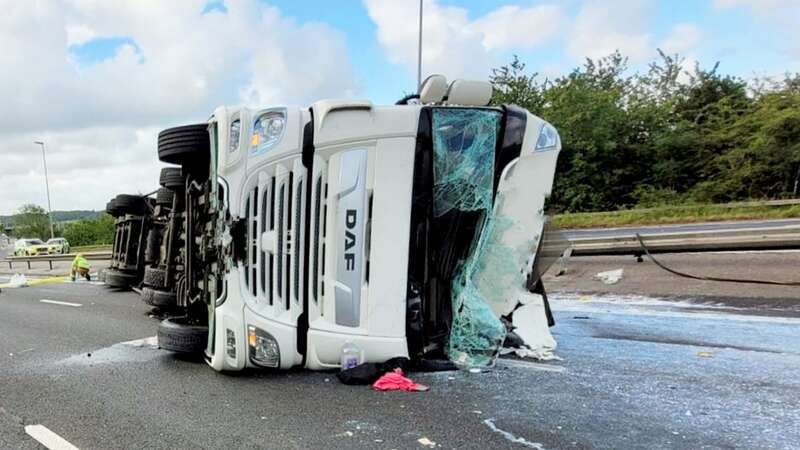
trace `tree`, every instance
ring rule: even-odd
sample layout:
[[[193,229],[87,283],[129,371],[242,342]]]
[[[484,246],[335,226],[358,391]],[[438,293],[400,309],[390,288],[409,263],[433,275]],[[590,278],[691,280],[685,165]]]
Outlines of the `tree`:
[[[104,213],[98,217],[93,219],[84,219],[66,224],[64,231],[64,237],[74,246],[112,244],[114,239],[114,218]]]
[[[751,85],[739,78],[718,73],[718,62],[709,71],[697,65],[691,70],[684,70],[684,60],[678,55],[667,55],[659,50],[659,59],[650,63],[645,74],[631,73],[625,57],[618,52],[596,60],[590,59],[568,74],[551,80],[526,72],[524,63],[515,56],[509,64],[493,70],[490,80],[494,87],[493,102],[518,104],[551,123],[559,130],[562,143],[550,206],[556,211],[595,211],[691,201],[711,202],[795,196],[800,192],[800,74],[787,75],[783,82],[765,81]]]
[[[14,232],[15,236],[22,238],[37,238],[45,240],[50,237],[50,232],[48,216],[44,209],[34,204],[26,204],[19,208],[14,221],[15,225]]]

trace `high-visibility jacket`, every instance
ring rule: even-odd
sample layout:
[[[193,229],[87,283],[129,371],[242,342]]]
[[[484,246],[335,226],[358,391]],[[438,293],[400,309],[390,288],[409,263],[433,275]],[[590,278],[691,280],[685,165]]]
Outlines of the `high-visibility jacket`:
[[[88,269],[91,267],[90,266],[87,260],[80,254],[78,254],[73,261],[72,266],[75,267],[83,269]]]

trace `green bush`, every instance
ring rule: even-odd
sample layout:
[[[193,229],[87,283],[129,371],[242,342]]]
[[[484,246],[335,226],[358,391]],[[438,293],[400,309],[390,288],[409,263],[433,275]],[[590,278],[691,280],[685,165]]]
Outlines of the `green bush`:
[[[114,218],[104,213],[95,219],[84,219],[66,224],[63,235],[69,242],[71,246],[102,245],[112,244],[114,237]]]
[[[716,203],[755,199],[775,199],[800,196],[800,74],[788,75],[781,82],[765,81],[750,83],[743,79],[718,73],[718,65],[686,71],[679,56],[661,54],[661,59],[651,62],[646,73],[631,72],[624,56],[616,52],[606,57],[587,60],[585,64],[562,76],[547,79],[526,71],[524,63],[515,57],[511,63],[493,71],[494,104],[517,104],[548,121],[558,129],[562,142],[550,205],[557,212],[609,211],[686,202]]]

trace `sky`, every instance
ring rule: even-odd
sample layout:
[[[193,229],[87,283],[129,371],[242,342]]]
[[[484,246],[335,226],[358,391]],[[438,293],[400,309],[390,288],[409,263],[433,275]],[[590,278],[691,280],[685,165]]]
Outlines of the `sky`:
[[[47,207],[41,147],[33,141],[45,141],[53,210],[100,209],[117,193],[145,193],[156,189],[159,167],[156,150],[157,131],[171,126],[205,121],[217,105],[307,105],[323,98],[366,98],[385,105],[415,90],[418,0],[171,0],[0,0],[0,100],[0,214],[10,214],[27,202]],[[423,43],[423,75],[440,72],[450,78],[483,79],[517,54],[530,70],[552,78],[579,66],[586,57],[598,58],[619,49],[629,60],[633,70],[644,70],[660,49],[684,56],[688,68],[696,62],[707,68],[720,61],[720,72],[750,78],[800,71],[800,0],[424,0]]]

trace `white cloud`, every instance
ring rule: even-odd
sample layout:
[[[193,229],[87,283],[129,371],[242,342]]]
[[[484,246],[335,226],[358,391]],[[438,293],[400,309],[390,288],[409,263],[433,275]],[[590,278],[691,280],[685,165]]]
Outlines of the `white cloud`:
[[[14,70],[0,70],[0,95],[5,105],[0,111],[0,177],[3,181],[0,212],[10,212],[23,203],[42,199],[40,157],[31,140],[44,138],[48,144],[52,196],[55,208],[100,208],[116,193],[156,188],[158,171],[154,139],[159,128],[205,120],[216,105],[243,103],[279,103],[306,104],[320,98],[352,95],[360,90],[348,58],[344,35],[324,23],[298,22],[259,0],[226,0],[227,13],[215,11],[202,15],[206,0],[165,1],[147,0],[108,1],[94,0],[40,0],[36,2],[12,2],[4,6],[4,14],[0,16],[0,65]],[[108,37],[130,38],[134,45],[123,45],[109,57],[90,66],[77,65],[69,47]]]
[[[651,34],[646,32],[647,22],[654,7],[652,0],[592,0],[581,6],[568,38],[567,50],[574,59],[593,58],[600,58],[618,50],[625,56],[635,63],[648,60],[655,52]]]
[[[95,38],[96,34],[94,30],[84,25],[74,25],[70,26],[66,26],[67,40],[67,46],[78,45],[83,44]]]
[[[682,55],[693,50],[699,44],[703,37],[702,31],[696,25],[685,23],[674,25],[669,35],[664,40],[660,46],[661,49],[668,54],[672,54],[677,53]]]
[[[435,0],[426,0],[424,6],[423,35],[423,73],[444,73],[450,78],[463,77],[484,78],[489,74],[490,68],[504,62],[502,51],[530,48],[547,42],[560,30],[563,20],[563,13],[559,7],[547,5],[529,7],[503,6],[475,20],[471,20],[466,9],[459,7],[442,5]],[[417,64],[418,18],[418,2],[390,0],[364,0],[369,15],[377,27],[378,41],[384,49],[390,62],[403,66],[411,73],[415,73]]]
[[[487,50],[513,48],[529,48],[542,44],[555,35],[561,28],[565,18],[560,8],[552,5],[545,5],[527,8],[523,8],[515,5],[502,6],[474,22],[474,29],[483,35],[482,44]]]

